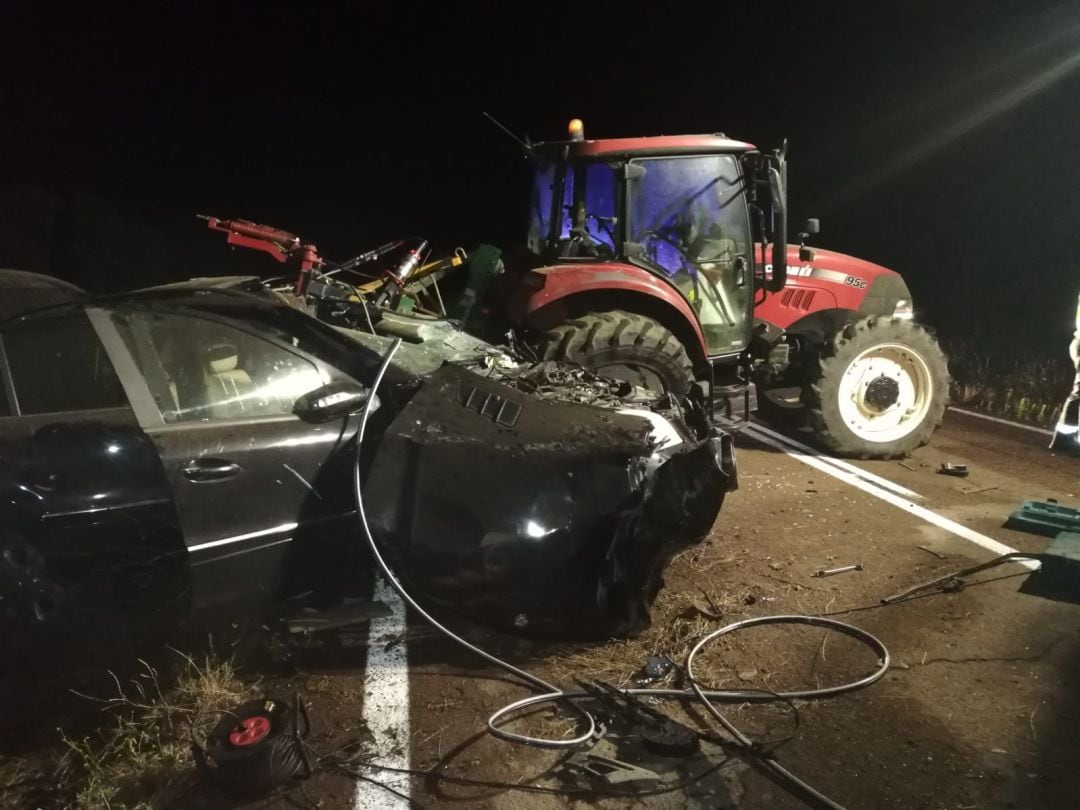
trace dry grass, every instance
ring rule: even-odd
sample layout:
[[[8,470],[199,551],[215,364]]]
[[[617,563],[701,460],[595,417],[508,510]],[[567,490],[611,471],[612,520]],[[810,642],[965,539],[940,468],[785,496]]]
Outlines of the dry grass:
[[[681,586],[662,588],[652,608],[652,626],[638,637],[624,640],[614,640],[603,645],[564,647],[550,662],[551,672],[559,682],[572,682],[573,677],[601,681],[622,687],[630,685],[649,656],[666,657],[681,666],[694,644],[706,634],[743,615],[746,610],[744,597],[733,591],[706,591],[696,584],[698,575],[728,561],[713,556],[709,545],[683,555],[674,561],[666,575]]]
[[[242,683],[231,661],[221,661],[208,656],[200,663],[190,656],[178,652],[184,661],[175,685],[164,693],[157,670],[142,660],[142,670],[125,689],[115,677],[117,694],[109,698],[84,697],[101,703],[111,716],[110,723],[95,735],[74,740],[61,733],[68,752],[66,769],[77,808],[113,808],[117,810],[148,810],[174,804],[190,786],[194,775],[191,753],[191,738],[202,740],[211,726],[218,720],[222,712],[251,697],[253,687]]]
[[[1056,420],[1060,407],[1072,385],[1074,370],[1066,357],[1025,357],[1011,358],[991,357],[966,344],[953,342],[948,348],[952,379],[951,397],[954,403],[969,405],[994,414],[1045,425],[1051,424]]]

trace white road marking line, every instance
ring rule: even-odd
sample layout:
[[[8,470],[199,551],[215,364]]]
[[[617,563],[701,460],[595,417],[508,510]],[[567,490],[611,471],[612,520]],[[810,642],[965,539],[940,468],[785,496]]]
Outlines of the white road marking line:
[[[747,426],[742,430],[765,435],[776,441],[788,445],[789,449],[793,448],[805,454],[819,459],[870,482],[883,487],[901,496],[917,499],[923,499],[922,495],[894,482],[839,459],[824,454],[792,438],[774,431],[762,425],[755,423]]]
[[[965,409],[949,406],[948,410],[956,412],[965,415],[993,422],[1050,436],[1055,435],[1052,430],[1013,421]]]
[[[865,492],[889,503],[953,534],[971,542],[1000,556],[1017,550],[902,497],[890,491],[827,463],[819,457],[790,449],[783,444],[757,432],[752,436],[755,440],[773,447],[812,467],[820,470]],[[1016,563],[1033,570],[1039,568],[1039,563],[1034,561],[1023,561]]]
[[[364,676],[362,718],[373,737],[372,751],[379,764],[404,769],[410,768],[409,671],[404,635],[406,628],[406,608],[398,593],[380,575],[376,575],[372,598],[384,602],[391,614],[370,620],[368,653]],[[377,810],[410,807],[412,803],[367,781],[357,780],[354,807],[358,810]],[[370,769],[367,774],[373,779],[390,787],[406,796],[410,796],[410,779],[408,775]]]

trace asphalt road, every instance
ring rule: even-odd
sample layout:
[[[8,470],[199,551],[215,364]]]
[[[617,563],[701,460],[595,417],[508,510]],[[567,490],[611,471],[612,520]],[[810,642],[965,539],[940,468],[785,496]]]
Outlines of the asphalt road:
[[[754,739],[771,746],[785,767],[846,808],[1074,808],[1080,805],[1080,690],[1080,606],[1033,592],[1031,572],[1015,564],[970,579],[969,587],[880,608],[880,598],[927,579],[991,559],[1004,548],[1038,552],[1049,540],[1002,527],[1006,518],[1024,499],[1049,498],[1079,506],[1078,461],[1049,454],[1044,435],[951,412],[930,444],[905,461],[834,463],[756,429],[739,438],[740,490],[730,495],[707,542],[674,560],[654,612],[654,628],[642,639],[594,647],[561,647],[475,633],[469,635],[495,653],[570,688],[575,676],[629,684],[649,653],[685,654],[686,639],[732,620],[781,613],[833,613],[879,637],[892,654],[892,667],[881,681],[850,695],[793,704],[721,706],[727,717]],[[298,656],[296,675],[266,684],[271,689],[300,689],[311,704],[315,745],[327,751],[360,739],[383,765],[428,769],[468,779],[556,788],[588,785],[562,763],[567,754],[505,743],[486,734],[486,719],[496,709],[531,692],[398,612],[335,649],[312,649]],[[684,807],[794,808],[809,806],[730,748],[706,743],[689,758],[644,754],[627,729],[614,729],[595,751],[649,768],[661,778],[649,796],[640,781],[616,798],[526,792],[367,770],[372,779],[406,794],[416,806],[473,808]],[[813,628],[758,628],[724,640],[701,657],[700,677],[719,687],[776,691],[841,683],[873,670],[875,657],[846,636]],[[304,787],[303,802],[326,808],[411,806],[376,784],[322,772]],[[546,711],[519,724],[532,733],[573,734],[573,714]],[[688,723],[707,724],[701,707],[656,704]],[[811,576],[817,568],[859,563],[863,570],[822,579]],[[944,461],[969,465],[967,479],[937,474]]]

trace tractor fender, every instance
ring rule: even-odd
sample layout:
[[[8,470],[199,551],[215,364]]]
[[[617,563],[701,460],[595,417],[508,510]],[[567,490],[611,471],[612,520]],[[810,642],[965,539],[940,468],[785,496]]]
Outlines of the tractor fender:
[[[683,344],[695,366],[706,363],[708,355],[706,341],[696,314],[689,302],[675,287],[649,271],[630,265],[604,263],[548,266],[532,270],[543,283],[529,298],[525,308],[526,320],[532,327],[544,329],[570,317],[592,311],[619,309],[637,313],[653,318],[670,330]]]

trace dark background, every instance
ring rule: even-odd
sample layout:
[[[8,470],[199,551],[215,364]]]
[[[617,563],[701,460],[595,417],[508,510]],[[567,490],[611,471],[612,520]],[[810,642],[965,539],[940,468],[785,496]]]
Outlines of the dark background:
[[[1069,339],[1080,276],[1080,2],[854,3],[802,3],[496,4],[259,3],[97,3],[6,5],[0,88],[0,265],[54,273],[99,292],[189,276],[277,270],[267,257],[229,252],[193,218],[196,212],[267,222],[300,233],[337,259],[392,238],[421,233],[443,247],[490,242],[507,247],[523,238],[526,164],[515,144],[480,115],[486,109],[512,129],[535,140],[563,138],[568,118],[582,116],[589,137],[718,131],[769,149],[788,137],[793,218],[820,215],[824,229],[815,243],[870,259],[902,272],[913,290],[920,319],[992,353],[1062,353]]]

